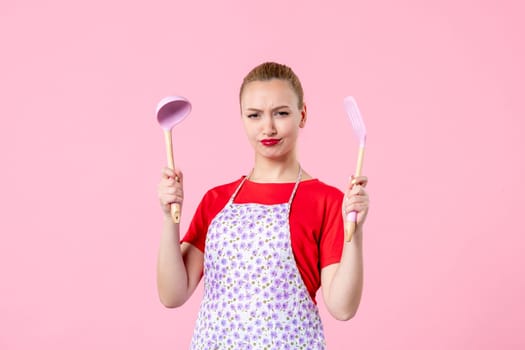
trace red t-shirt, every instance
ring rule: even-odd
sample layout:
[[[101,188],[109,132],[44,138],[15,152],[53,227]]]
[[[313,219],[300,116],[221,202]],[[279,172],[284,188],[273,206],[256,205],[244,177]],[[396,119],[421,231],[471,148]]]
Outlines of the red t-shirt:
[[[290,219],[291,243],[294,256],[301,276],[312,298],[315,303],[315,295],[321,284],[320,271],[323,267],[340,261],[344,238],[344,231],[341,210],[343,194],[339,189],[325,184],[317,179],[311,179],[300,182],[291,206]],[[206,236],[209,225],[213,219],[225,206],[242,179],[216,187],[210,190],[205,194],[198,207],[187,232],[182,241],[193,245],[204,253]],[[258,183],[246,180],[235,198],[233,203],[246,203],[275,204],[284,203],[289,200],[295,183]]]

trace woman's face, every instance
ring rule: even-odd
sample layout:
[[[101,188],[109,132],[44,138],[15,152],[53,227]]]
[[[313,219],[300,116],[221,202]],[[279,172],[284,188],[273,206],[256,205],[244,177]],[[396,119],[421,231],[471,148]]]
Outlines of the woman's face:
[[[295,151],[299,128],[304,127],[306,120],[306,107],[298,109],[298,97],[287,80],[273,79],[268,81],[256,81],[248,83],[244,88],[241,97],[241,112],[245,130],[249,140],[258,156],[276,160],[285,159],[289,156],[295,156]]]

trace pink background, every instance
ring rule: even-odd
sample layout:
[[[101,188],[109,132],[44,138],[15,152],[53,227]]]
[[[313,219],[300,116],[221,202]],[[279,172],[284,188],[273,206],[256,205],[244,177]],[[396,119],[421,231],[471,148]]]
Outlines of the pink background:
[[[174,130],[176,164],[184,170],[186,195],[182,223],[185,229],[201,196],[210,187],[236,178],[251,168],[252,154],[239,121],[237,93],[242,78],[251,67],[268,59],[290,64],[302,78],[310,117],[299,142],[302,166],[322,180],[342,189],[354,168],[357,145],[341,103],[346,95],[356,96],[370,132],[364,170],[370,179],[371,210],[365,240],[366,285],[360,311],[351,322],[332,321],[321,303],[329,349],[524,349],[525,301],[523,203],[524,195],[525,40],[524,7],[519,0],[453,1],[237,1],[89,1],[3,1],[0,5],[0,91],[1,141],[0,300],[0,349],[184,349],[188,347],[202,289],[182,309],[165,310],[157,300],[154,268],[162,221],[155,190],[165,159],[162,131],[155,122],[154,107],[164,95],[183,94],[194,104],[191,116]]]

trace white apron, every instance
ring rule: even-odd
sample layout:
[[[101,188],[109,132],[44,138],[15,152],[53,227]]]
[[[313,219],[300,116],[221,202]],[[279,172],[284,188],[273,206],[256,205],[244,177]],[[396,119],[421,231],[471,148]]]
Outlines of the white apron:
[[[245,204],[232,203],[246,179],[241,182],[222,211],[212,220],[206,237],[204,260],[204,294],[191,344],[193,350],[305,349],[310,350],[321,350],[325,348],[323,329],[317,307],[312,300],[302,279],[292,252],[289,222],[290,207],[301,178],[301,170],[288,203],[265,205],[253,203]]]

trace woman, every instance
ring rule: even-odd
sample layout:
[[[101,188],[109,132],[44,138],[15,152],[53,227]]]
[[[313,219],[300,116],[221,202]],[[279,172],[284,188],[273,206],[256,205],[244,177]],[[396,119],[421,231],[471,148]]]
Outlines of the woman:
[[[158,259],[158,289],[161,302],[167,307],[179,307],[189,298],[204,274],[204,294],[191,345],[191,349],[325,349],[323,329],[314,297],[320,286],[326,306],[331,315],[339,320],[348,320],[356,313],[361,297],[363,282],[362,244],[363,226],[368,211],[367,178],[363,176],[353,179],[345,195],[337,189],[321,182],[302,169],[297,158],[297,141],[299,130],[305,126],[307,117],[301,84],[292,70],[285,65],[269,62],[257,66],[245,77],[240,90],[240,107],[245,130],[255,154],[253,169],[250,174],[230,183],[213,188],[205,194],[182,241],[178,224],[174,224],[170,216],[170,204],[183,202],[183,176],[179,170],[164,169],[158,189],[158,194],[165,217]],[[351,242],[344,242],[343,218],[354,209],[358,213],[356,231]]]

